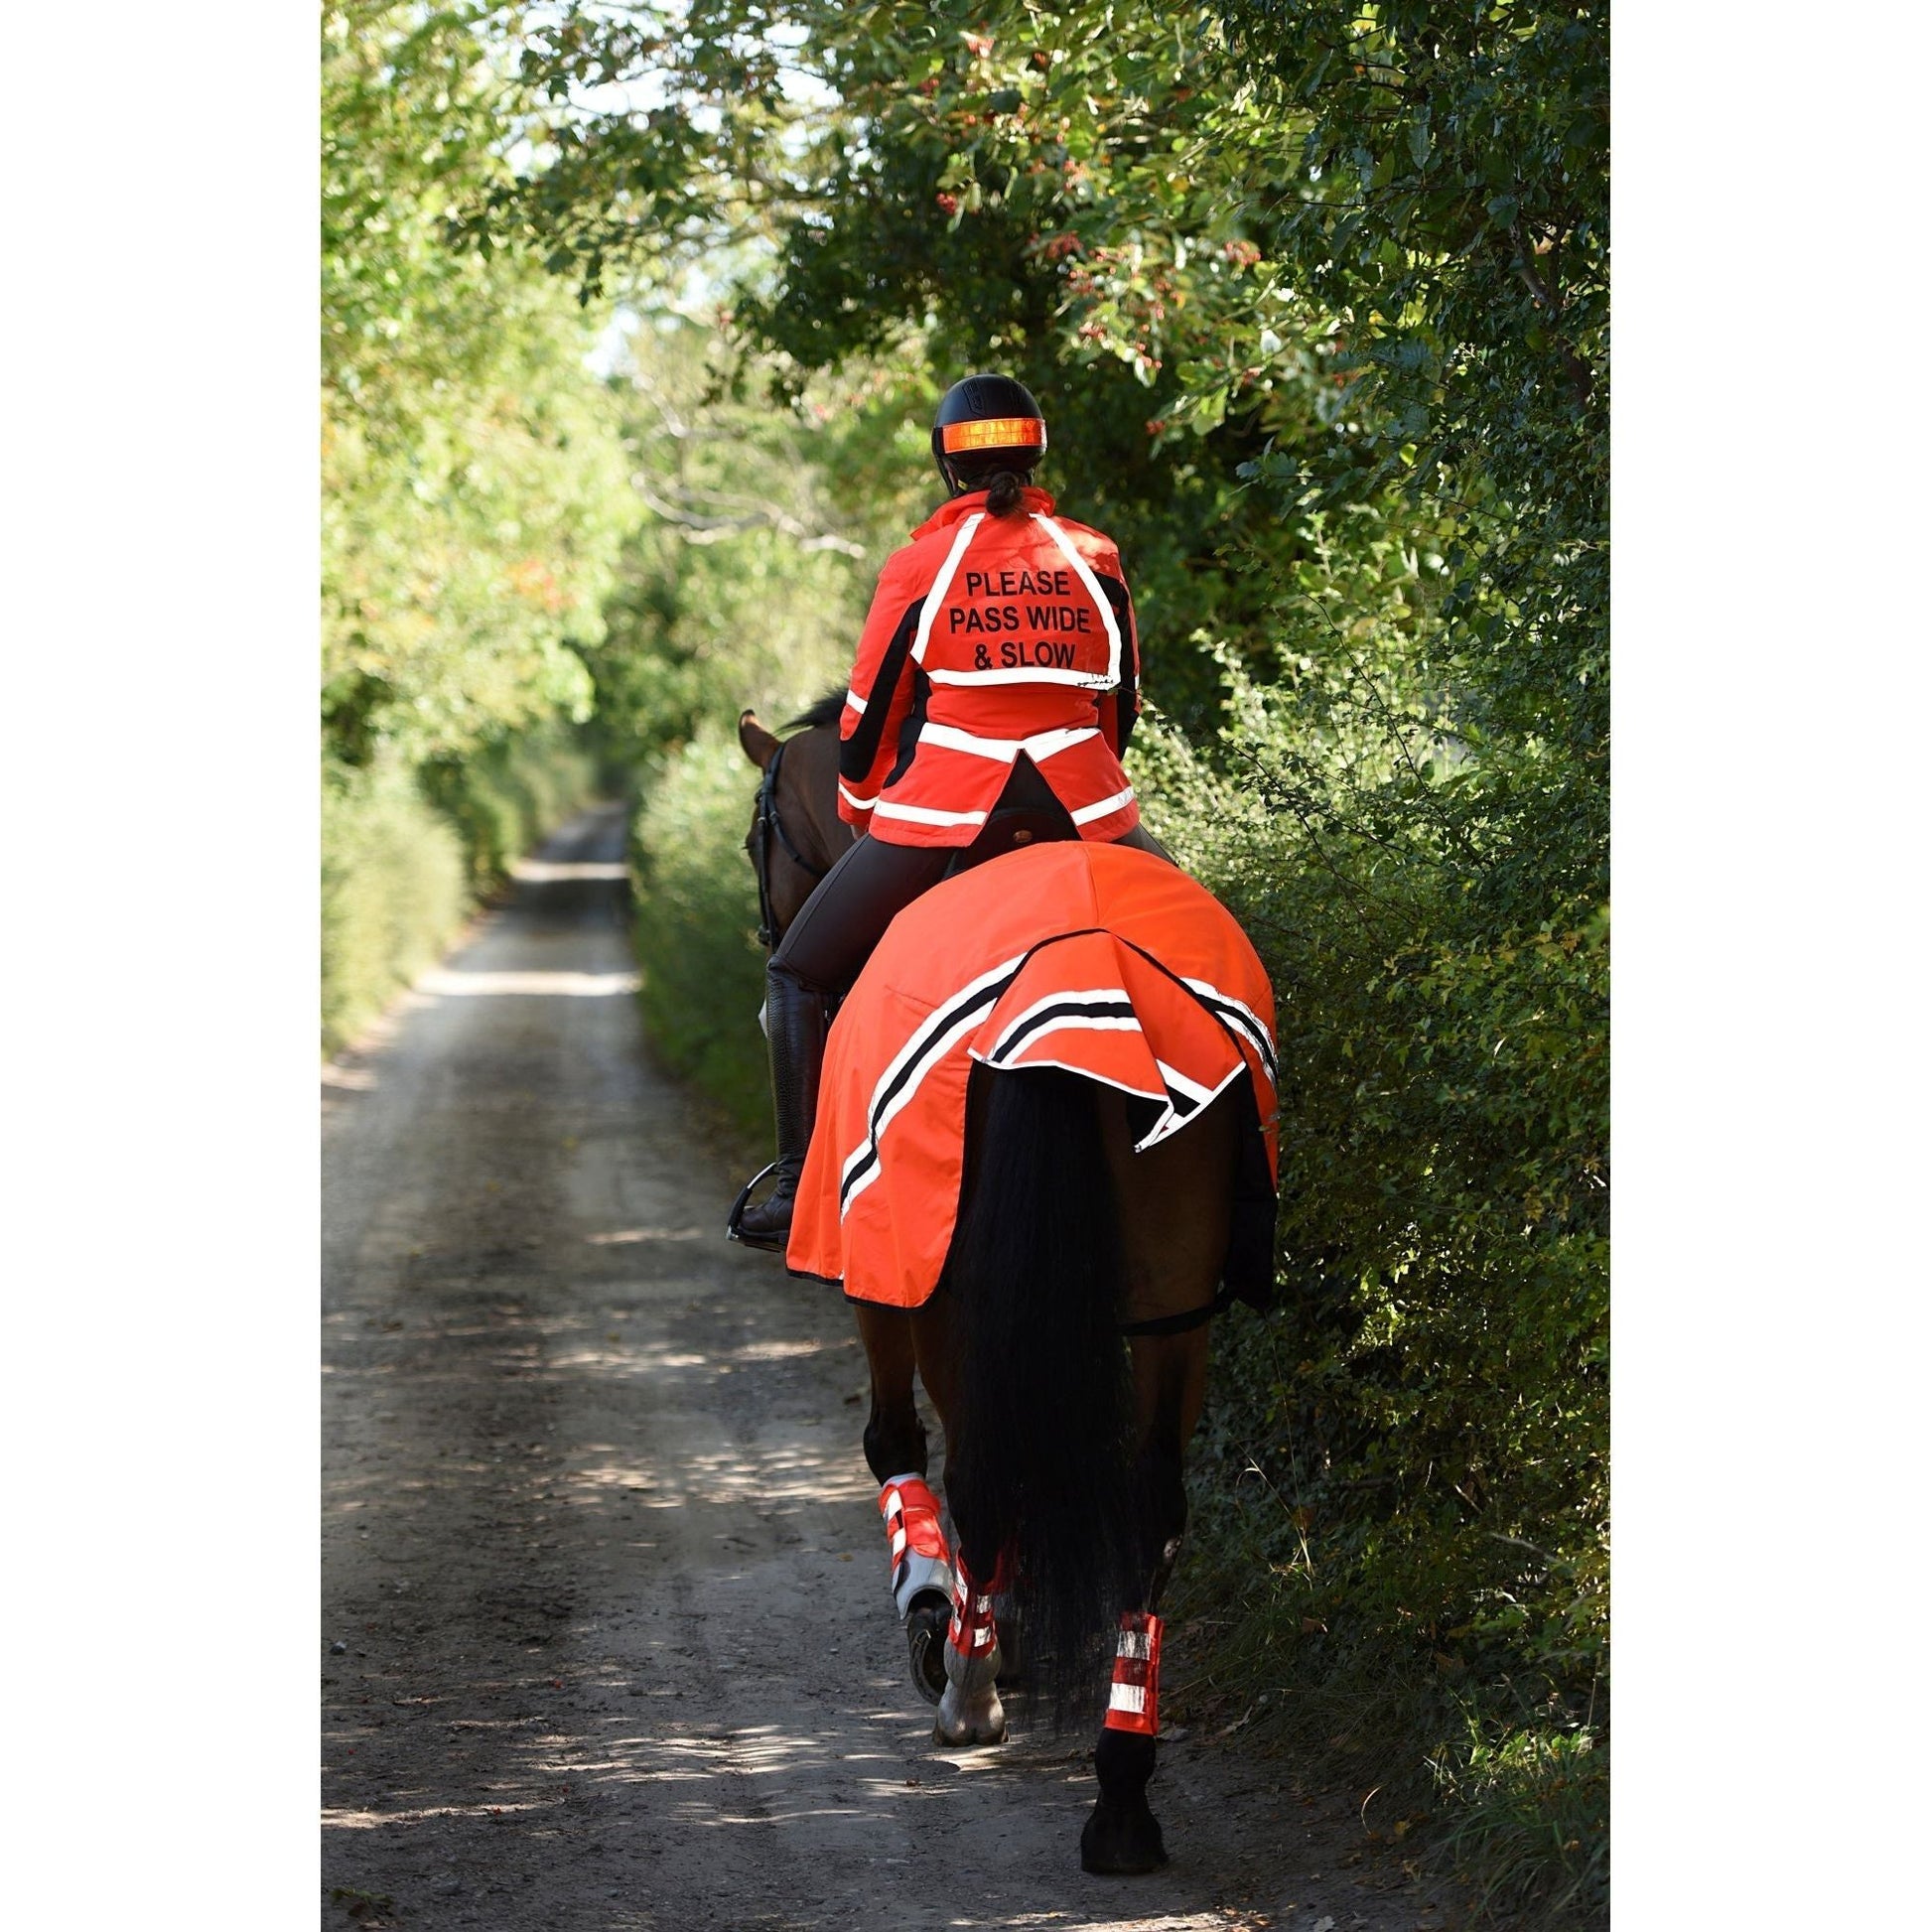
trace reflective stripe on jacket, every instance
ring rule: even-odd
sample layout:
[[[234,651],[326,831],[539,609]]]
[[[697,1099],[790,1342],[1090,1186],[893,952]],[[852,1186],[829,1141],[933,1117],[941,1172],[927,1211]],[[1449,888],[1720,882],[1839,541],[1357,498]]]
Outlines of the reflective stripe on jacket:
[[[964,847],[979,833],[1021,754],[1030,757],[1087,840],[1114,841],[1139,823],[1138,806],[1119,759],[1138,709],[1138,646],[1132,605],[1113,541],[1084,525],[1055,515],[1048,493],[1028,487],[1021,510],[1004,518],[988,514],[984,490],[950,499],[885,565],[863,633],[841,727],[840,812],[887,843]]]

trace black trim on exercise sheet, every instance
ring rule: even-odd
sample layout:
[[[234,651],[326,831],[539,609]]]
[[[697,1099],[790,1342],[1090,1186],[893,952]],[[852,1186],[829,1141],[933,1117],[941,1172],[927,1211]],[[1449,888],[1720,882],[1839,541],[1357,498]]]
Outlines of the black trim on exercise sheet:
[[[936,1042],[953,1026],[975,1012],[996,1004],[1020,973],[1032,954],[1031,950],[1003,977],[930,1013],[914,1039],[914,1049],[883,1092],[877,1092],[867,1114],[867,1139],[863,1158],[841,1175],[839,1195],[842,1210],[854,1184],[880,1163],[879,1140],[881,1117],[909,1082],[916,1084],[929,1071]]]
[[[876,759],[896,688],[910,653],[925,599],[922,595],[906,609],[884,654],[859,723],[850,737],[841,743],[839,763],[841,777],[854,784],[868,776]]]
[[[1071,1016],[1086,1018],[1135,1018],[1135,1011],[1130,1000],[1085,1000],[1067,999],[1035,1013],[1009,1030],[988,1056],[988,1063],[997,1067],[1003,1066],[1014,1051],[1035,1033],[1055,1019]]]

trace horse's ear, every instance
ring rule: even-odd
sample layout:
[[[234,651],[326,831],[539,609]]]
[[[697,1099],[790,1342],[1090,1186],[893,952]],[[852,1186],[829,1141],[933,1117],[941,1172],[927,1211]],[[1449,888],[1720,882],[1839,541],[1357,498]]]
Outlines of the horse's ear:
[[[739,741],[748,759],[762,770],[768,764],[778,748],[779,740],[759,722],[754,711],[749,708],[740,714],[738,729]]]

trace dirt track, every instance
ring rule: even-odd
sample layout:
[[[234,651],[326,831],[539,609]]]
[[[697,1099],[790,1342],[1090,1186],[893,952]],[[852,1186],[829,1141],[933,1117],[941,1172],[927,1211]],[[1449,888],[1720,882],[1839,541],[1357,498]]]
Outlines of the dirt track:
[[[962,1757],[929,1746],[930,1714],[907,1683],[871,1480],[858,1448],[865,1369],[843,1306],[720,1237],[735,1178],[696,1135],[679,1092],[645,1061],[630,987],[619,815],[591,813],[549,843],[509,902],[406,1002],[377,1042],[335,1063],[325,1088],[324,1923],[572,1932],[594,1928],[1067,1926],[1380,1931],[1438,1924],[1398,1872],[1366,1866],[1349,1800],[1299,1800],[1288,1768],[1194,1735],[1166,1743],[1153,1794],[1173,1862],[1153,1879],[1101,1881],[1078,1870],[1077,1833],[1092,1796],[1088,1737],[1031,1737]]]

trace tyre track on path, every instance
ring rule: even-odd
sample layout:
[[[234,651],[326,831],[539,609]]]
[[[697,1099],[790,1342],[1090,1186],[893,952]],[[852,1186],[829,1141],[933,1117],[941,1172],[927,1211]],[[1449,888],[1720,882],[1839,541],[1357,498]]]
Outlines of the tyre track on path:
[[[858,1448],[865,1366],[844,1308],[719,1235],[733,1182],[697,1135],[683,1096],[644,1057],[631,988],[621,812],[588,812],[545,846],[510,898],[403,1002],[377,1037],[328,1069],[324,1108],[324,1923],[569,1932],[671,1927],[915,1928],[1053,1925],[1188,1932],[1257,1925],[1375,1932],[1437,1923],[1399,1874],[1340,1864],[1362,1846],[1344,1800],[1308,1805],[1287,1788],[1284,1770],[1193,1739],[1166,1746],[1155,1792],[1174,1862],[1146,1881],[1095,1880],[1078,1870],[1076,1835],[1092,1796],[1088,1738],[1037,1736],[967,1757],[933,1751],[890,1606],[873,1486]]]

